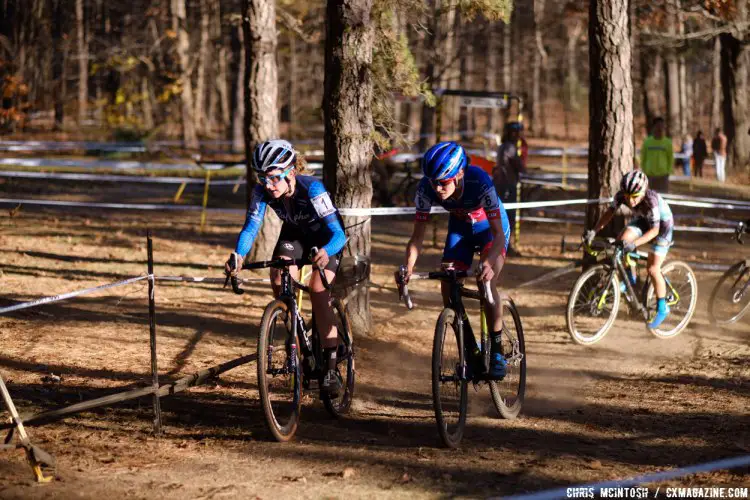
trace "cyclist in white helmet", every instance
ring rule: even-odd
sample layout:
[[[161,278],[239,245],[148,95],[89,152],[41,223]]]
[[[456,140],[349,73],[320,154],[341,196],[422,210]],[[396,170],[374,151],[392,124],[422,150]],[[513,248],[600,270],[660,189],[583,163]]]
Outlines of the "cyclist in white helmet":
[[[312,264],[323,268],[328,282],[333,283],[339,264],[339,256],[346,242],[342,221],[338,211],[322,183],[313,176],[298,175],[298,161],[296,153],[291,144],[284,140],[270,140],[258,144],[253,153],[251,164],[258,176],[259,184],[253,189],[245,223],[240,233],[234,250],[225,264],[225,270],[228,275],[236,275],[251,247],[263,222],[266,208],[270,207],[282,221],[282,227],[273,254],[274,259],[283,258],[309,260],[311,249],[316,246],[319,250],[312,258]],[[310,282],[312,306],[323,349],[329,360],[329,369],[323,380],[323,389],[335,398],[343,384],[336,371],[337,330],[334,324],[334,314],[330,304],[330,297],[318,273],[313,273]],[[279,295],[281,284],[281,270],[271,268],[271,278],[274,295]],[[298,279],[299,270],[295,265],[289,268],[293,278]]]
[[[654,284],[657,298],[657,313],[648,328],[658,328],[668,316],[670,311],[666,301],[666,284],[661,271],[661,267],[673,242],[673,217],[670,207],[658,193],[648,188],[648,177],[640,170],[634,170],[623,176],[620,188],[608,210],[604,212],[593,229],[585,231],[583,237],[586,242],[590,243],[598,232],[610,222],[616,210],[624,204],[629,207],[633,215],[631,221],[618,237],[624,244],[624,250],[629,253],[642,244],[653,242],[648,256],[648,272]],[[631,275],[631,281],[636,278]]]

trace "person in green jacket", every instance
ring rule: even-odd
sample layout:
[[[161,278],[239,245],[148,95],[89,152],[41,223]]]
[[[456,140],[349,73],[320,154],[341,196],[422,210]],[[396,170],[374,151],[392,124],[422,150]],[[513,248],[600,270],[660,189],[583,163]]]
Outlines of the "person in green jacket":
[[[674,153],[672,139],[665,136],[665,123],[663,117],[656,117],[652,123],[652,135],[649,135],[643,142],[640,153],[640,168],[647,175],[651,188],[656,191],[662,193],[668,193],[669,187],[669,175],[673,173]]]

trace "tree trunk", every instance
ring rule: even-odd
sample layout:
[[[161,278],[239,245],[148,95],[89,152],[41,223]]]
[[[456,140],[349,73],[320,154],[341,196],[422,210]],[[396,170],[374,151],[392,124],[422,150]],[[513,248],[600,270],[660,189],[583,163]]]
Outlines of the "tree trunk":
[[[680,120],[679,67],[678,57],[674,48],[670,47],[666,49],[665,60],[666,85],[667,107],[667,117],[666,121],[667,128],[666,135],[674,139],[679,134]],[[675,35],[678,33],[675,8],[676,0],[669,0],[667,10],[667,30],[670,35]]]
[[[723,95],[724,129],[729,145],[727,164],[727,170],[750,172],[750,113],[748,95],[748,71],[750,67],[750,49],[747,44],[749,37],[737,38],[738,34],[734,33],[724,33],[720,35],[721,45],[721,79]],[[739,2],[737,9],[737,23],[748,20],[748,7],[746,2]]]
[[[146,130],[151,130],[155,127],[154,121],[153,102],[153,98],[150,84],[148,76],[141,79],[141,93],[142,103],[143,125]]]
[[[542,101],[541,82],[542,84],[542,69],[546,72],[548,56],[543,43],[542,24],[544,17],[545,0],[534,0],[534,32],[535,48],[533,60],[532,95],[532,103],[533,129],[536,135],[541,136],[546,136],[546,118]]]
[[[236,151],[240,151],[244,148],[245,92],[245,71],[246,63],[244,35],[242,26],[237,26],[234,30],[232,63],[233,69],[233,73],[235,76],[232,95],[233,101],[231,108],[232,114],[232,148]],[[251,178],[247,178],[249,183]]]
[[[485,55],[485,91],[497,91],[497,86],[496,69],[498,64],[497,49],[498,51],[497,37],[495,33],[497,26],[494,22],[488,21],[486,27],[487,31],[486,40],[487,45]],[[498,122],[498,114],[496,108],[489,108],[486,110],[487,122],[487,132],[491,134],[496,133],[495,129]]]
[[[52,77],[53,91],[54,113],[54,130],[62,130],[64,121],[65,78],[64,70],[65,66],[65,57],[67,42],[63,37],[64,25],[63,0],[52,0],[52,7],[50,10],[54,20],[52,23]]]
[[[276,0],[243,0],[243,29],[246,59],[245,68],[245,117],[244,137],[247,180],[246,200],[249,208],[251,193],[254,187],[251,162],[253,148],[260,142],[278,137],[279,127],[277,102],[278,96],[278,71],[276,57],[277,38],[276,21]],[[267,210],[265,219],[251,252],[251,260],[270,258],[281,227],[281,222],[272,210]]]
[[[370,16],[373,0],[328,0],[326,21],[324,101],[325,151],[324,180],[328,190],[333,194],[336,205],[340,207],[367,208],[371,207],[372,193],[371,172],[373,123],[371,110],[373,87],[371,72],[374,31]],[[346,292],[349,296],[346,306],[355,336],[368,333],[371,328],[371,317],[369,305],[369,287],[363,286]],[[348,232],[347,255],[370,256],[371,242],[371,225],[366,216],[344,217]]]
[[[198,142],[195,125],[193,88],[191,78],[190,45],[186,13],[186,0],[172,0],[172,17],[173,29],[177,34],[177,62],[182,90],[180,97],[184,147],[192,149],[198,149]]]
[[[78,58],[79,74],[78,97],[78,121],[80,126],[86,118],[88,103],[88,46],[85,27],[84,8],[84,0],[76,0],[76,29]]]
[[[436,87],[437,69],[437,61],[441,55],[438,53],[440,30],[440,15],[439,0],[428,0],[428,4],[431,14],[431,23],[430,28],[424,39],[424,53],[427,59],[424,72],[424,76],[427,87],[432,91]],[[430,143],[435,130],[435,108],[424,101],[422,105],[421,121],[418,145],[418,149],[422,151],[426,149],[428,143]]]
[[[711,129],[708,135],[710,137],[716,128],[721,127],[722,121],[721,113],[722,103],[722,91],[721,68],[721,41],[720,37],[716,37],[714,41],[713,55],[712,60],[713,64],[712,95],[711,106],[710,127]]]
[[[592,199],[611,197],[617,192],[622,175],[632,169],[634,153],[630,41],[628,33],[628,0],[590,0],[589,40],[590,82],[589,104],[590,112],[589,135],[588,196]],[[587,212],[587,227],[592,228],[603,211],[604,205],[589,205]]]
[[[578,97],[579,81],[577,70],[577,50],[578,42],[584,27],[583,20],[577,17],[572,20],[572,23],[566,26],[568,34],[568,38],[566,48],[566,61],[565,65],[566,69],[564,109],[565,135],[566,139],[570,137],[570,125],[573,112],[577,111],[579,107]]]
[[[680,123],[679,130],[681,140],[684,140],[685,136],[688,132],[689,114],[687,94],[688,92],[688,84],[686,80],[687,72],[685,57],[682,53],[678,58],[679,84]],[[678,31],[680,35],[684,36],[685,32],[684,19],[682,12],[680,0],[675,0],[675,4],[678,10],[676,17],[677,21]]]
[[[208,0],[200,0],[200,43],[198,53],[198,58],[195,99],[195,113],[194,117],[196,125],[196,131],[200,134],[205,134],[207,118],[206,120],[205,107],[207,94],[206,89],[206,68],[208,64],[209,56],[209,36],[210,18]]]

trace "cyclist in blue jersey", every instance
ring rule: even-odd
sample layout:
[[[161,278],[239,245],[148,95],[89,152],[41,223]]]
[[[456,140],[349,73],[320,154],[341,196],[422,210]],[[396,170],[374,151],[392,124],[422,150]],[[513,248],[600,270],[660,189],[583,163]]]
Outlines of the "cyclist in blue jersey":
[[[299,175],[296,152],[287,140],[271,140],[259,144],[254,151],[251,164],[259,179],[259,184],[254,187],[244,225],[238,237],[235,249],[225,265],[227,275],[236,275],[251,247],[263,222],[266,209],[270,207],[282,221],[282,227],[272,258],[299,259],[308,261],[312,247],[320,248],[310,263],[323,269],[329,283],[333,282],[338,269],[340,254],[346,242],[344,230],[340,216],[323,184],[312,176]],[[341,388],[342,382],[336,372],[337,329],[334,324],[334,314],[330,304],[330,297],[318,273],[313,273],[310,282],[312,308],[324,351],[329,360],[329,369],[323,380],[323,388],[332,396],[336,396]],[[278,296],[281,284],[281,270],[271,268],[271,279],[274,295]],[[293,278],[298,279],[299,271],[295,265],[289,268]]]
[[[501,304],[496,285],[505,260],[510,233],[510,228],[506,212],[489,175],[481,168],[469,165],[469,160],[464,148],[453,142],[441,142],[430,148],[423,156],[422,165],[424,176],[418,186],[415,199],[416,217],[411,237],[407,245],[405,258],[406,282],[412,273],[421,249],[431,207],[436,203],[450,212],[447,238],[442,260],[444,266],[462,270],[469,270],[475,251],[480,251],[480,267],[478,279],[490,282],[495,305],[488,310],[488,322],[492,329],[490,377],[502,378],[505,374],[505,359],[500,352],[502,325]],[[449,287],[447,283],[441,283],[444,304],[449,304]]]
[[[653,329],[661,325],[671,312],[666,302],[666,283],[661,271],[661,267],[673,242],[673,217],[670,207],[658,193],[648,188],[648,179],[645,173],[639,170],[635,170],[626,174],[621,181],[620,191],[616,194],[611,205],[602,215],[593,229],[584,232],[584,240],[590,243],[598,232],[608,224],[616,211],[624,204],[628,206],[634,215],[617,239],[623,241],[625,252],[633,252],[638,246],[654,241],[648,256],[648,273],[653,281],[657,299],[657,313],[648,326]]]

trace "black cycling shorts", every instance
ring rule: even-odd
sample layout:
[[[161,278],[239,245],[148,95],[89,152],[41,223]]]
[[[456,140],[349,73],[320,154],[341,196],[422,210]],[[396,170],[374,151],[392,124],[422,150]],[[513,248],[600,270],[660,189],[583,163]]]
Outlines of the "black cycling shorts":
[[[328,241],[317,241],[320,239],[314,235],[305,235],[297,228],[290,224],[283,224],[281,230],[278,240],[273,252],[273,258],[286,257],[297,260],[301,259],[306,264],[311,264],[310,258],[310,251],[314,247],[322,248]],[[339,255],[329,255],[329,261],[325,269],[336,273],[338,269],[340,261]]]

